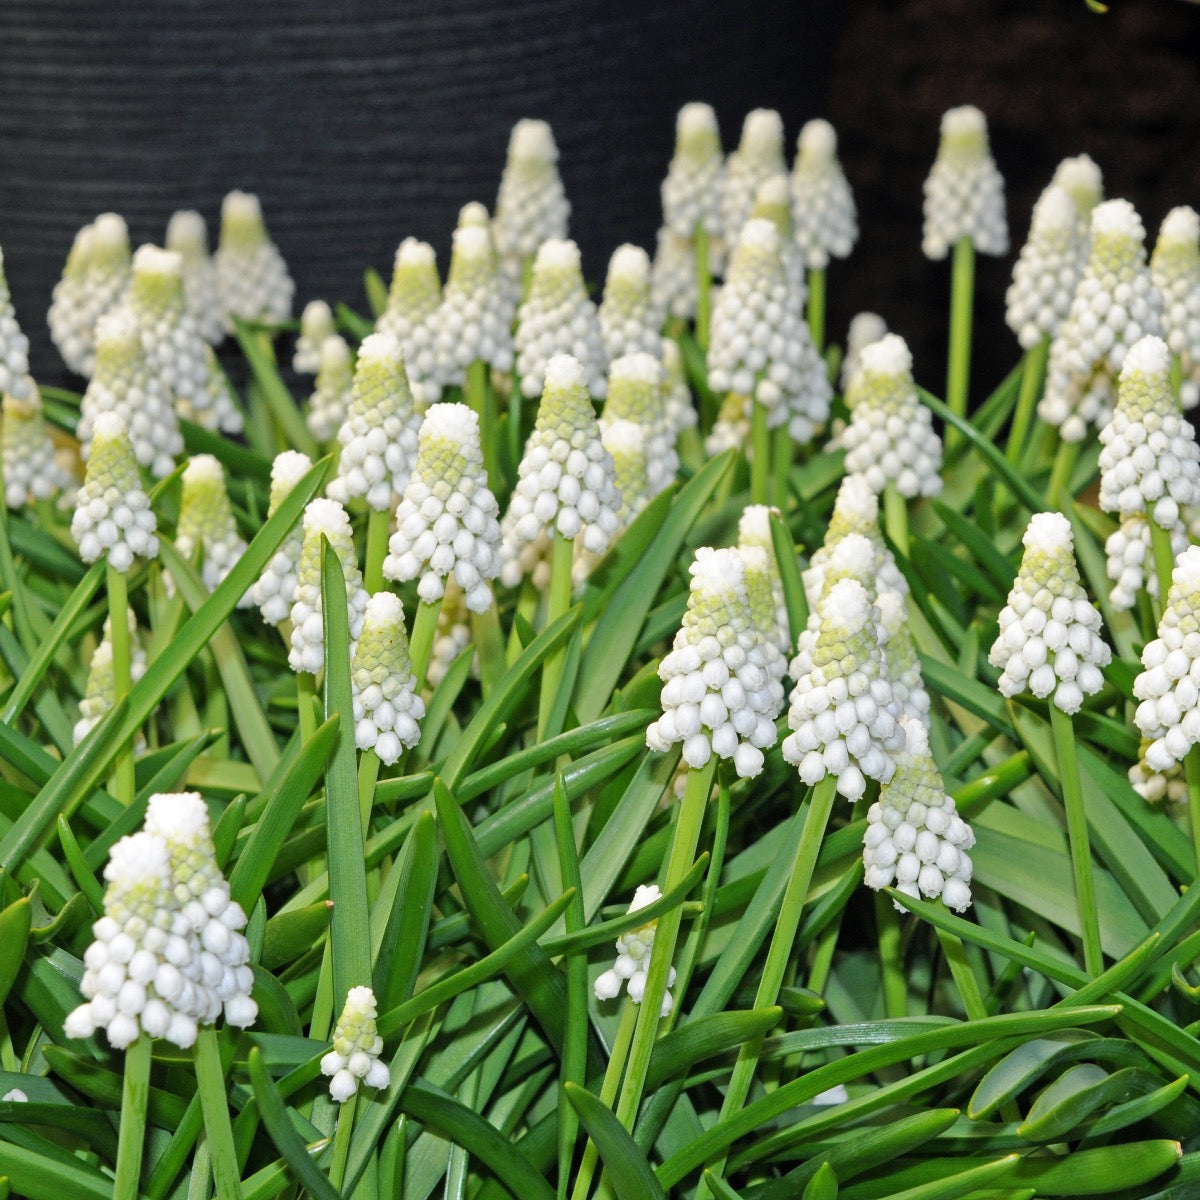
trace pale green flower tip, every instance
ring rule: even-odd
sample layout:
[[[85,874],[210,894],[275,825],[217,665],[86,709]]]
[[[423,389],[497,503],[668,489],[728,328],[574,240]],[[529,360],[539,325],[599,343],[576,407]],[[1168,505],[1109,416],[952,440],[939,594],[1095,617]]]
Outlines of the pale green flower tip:
[[[1179,206],[1171,210],[1162,222],[1154,253],[1154,264],[1157,268],[1162,260],[1176,257],[1181,261],[1193,264],[1200,255],[1200,215],[1191,206]]]
[[[1091,259],[1103,261],[1110,258],[1140,261],[1144,250],[1145,228],[1139,215],[1129,200],[1115,199],[1100,203],[1091,213]]]
[[[1031,224],[1030,240],[1056,238],[1064,232],[1074,228],[1077,221],[1076,207],[1069,194],[1062,186],[1052,183],[1040,196],[1034,207]]]
[[[837,163],[837,135],[832,125],[825,119],[818,118],[808,121],[802,128],[797,139],[798,165],[810,169],[828,166]]]
[[[912,356],[905,340],[897,334],[889,333],[863,348],[860,359],[860,372],[866,381],[893,381],[898,385],[911,385],[913,363]]]
[[[356,645],[353,664],[353,674],[358,686],[364,686],[372,674],[383,668],[388,676],[404,680],[411,678],[412,668],[402,601],[392,592],[380,591],[371,596],[365,608],[361,635]]]
[[[1004,182],[990,154],[986,122],[982,113],[972,105],[948,110],[943,116],[937,158],[924,184],[924,219],[922,247],[925,256],[935,260],[945,258],[951,247],[963,239],[969,239],[977,253],[1002,256],[1008,249],[1008,235],[1004,196]]]
[[[318,345],[326,338],[336,333],[336,325],[332,310],[327,302],[317,298],[307,303],[302,311],[300,323],[300,335]]]
[[[486,227],[478,225],[460,225],[452,234],[452,251],[448,280],[458,283],[458,276],[465,272],[477,272],[481,269],[488,270],[494,265],[495,256],[490,232]]]
[[[354,376],[355,398],[368,407],[374,407],[381,402],[394,400],[398,392],[401,404],[411,406],[412,399],[404,366],[402,346],[398,338],[387,332],[377,332],[367,336],[360,344]]]
[[[182,473],[182,488],[179,525],[200,528],[210,528],[215,520],[223,522],[227,518],[232,528],[232,514],[226,489],[224,471],[219,461],[213,455],[201,454],[190,457]]]
[[[986,119],[981,110],[971,104],[948,109],[941,118],[941,138],[939,154],[976,160],[982,160],[989,152],[988,133]]]
[[[537,290],[552,289],[557,290],[565,284],[582,288],[584,284],[582,273],[580,251],[572,239],[549,239],[540,245],[534,261],[531,289]]]
[[[732,628],[746,623],[747,601],[745,579],[745,562],[734,548],[699,547],[688,571],[691,577],[688,608],[698,629],[704,633],[719,637],[721,628],[727,626]]]
[[[789,179],[786,174],[773,174],[765,179],[757,189],[750,215],[752,219],[764,219],[773,223],[784,242],[791,239],[793,227]]]
[[[784,137],[782,118],[776,110],[760,108],[753,110],[745,117],[737,152],[747,158],[763,162],[782,160]]]
[[[623,244],[614,251],[610,259],[605,283],[605,299],[609,300],[610,292],[615,300],[617,293],[628,292],[640,298],[649,287],[651,267],[649,256],[643,248],[630,244]]]
[[[129,297],[131,304],[158,314],[174,305],[183,306],[183,260],[179,254],[148,244],[139,247],[133,256]]]
[[[478,416],[467,404],[449,402],[432,405],[425,414],[419,432],[419,444],[417,465],[414,472],[432,486],[440,479],[451,475],[455,481],[470,469],[481,470],[483,461]]]
[[[745,584],[748,604],[752,622],[761,638],[774,638],[776,623],[776,607],[775,586],[777,575],[773,554],[761,545],[741,542],[737,548],[745,567]]]
[[[269,241],[258,195],[233,189],[224,197],[221,213],[220,244],[224,247],[256,247]]]
[[[489,211],[485,205],[477,201],[472,201],[465,204],[460,208],[457,220],[457,228],[482,228],[488,230],[490,237],[491,221]]]
[[[718,158],[722,153],[717,117],[712,107],[705,102],[691,102],[681,107],[677,115],[675,152],[678,157],[704,162]]]
[[[596,422],[588,392],[586,372],[582,363],[572,355],[556,354],[547,362],[543,395],[536,422],[539,427],[563,432],[567,436],[578,430],[595,430]]]
[[[663,380],[662,366],[651,353],[642,351],[623,355],[613,361],[610,367],[608,393],[604,408],[604,418],[615,420],[625,419],[644,426],[654,425],[663,418],[662,388]]]
[[[435,252],[430,244],[409,236],[401,242],[396,251],[393,272],[393,289],[398,288],[424,292],[431,286],[440,291],[440,281],[437,273]]]
[[[1127,387],[1134,392],[1150,390],[1160,396],[1164,388],[1170,389],[1171,354],[1166,342],[1153,334],[1145,336],[1132,346],[1126,356],[1121,369],[1119,399]]]
[[[309,456],[299,451],[287,450],[277,455],[272,464],[268,516],[274,515],[282,503],[313,465]]]
[[[203,216],[196,210],[179,210],[173,213],[168,223],[165,240],[166,248],[179,254],[185,263],[201,261],[208,259],[207,225]]]
[[[1052,183],[1064,189],[1071,198],[1079,218],[1086,219],[1103,198],[1103,180],[1100,168],[1088,154],[1063,159],[1055,171]]]
[[[602,430],[602,443],[613,462],[616,485],[622,499],[622,516],[627,521],[632,514],[632,510],[644,503],[649,491],[647,472],[646,437],[642,427],[629,419],[618,419],[605,424]]]
[[[91,226],[91,234],[88,240],[88,255],[89,265],[94,268],[123,270],[130,262],[130,245],[127,225],[123,217],[115,213],[105,213],[98,216]]]
[[[743,546],[758,546],[773,552],[773,542],[770,525],[771,515],[780,516],[780,510],[772,505],[747,505],[739,519],[738,528],[739,544]]]
[[[518,121],[511,130],[507,156],[512,163],[552,166],[558,161],[559,153],[550,125],[545,120],[526,118]]]

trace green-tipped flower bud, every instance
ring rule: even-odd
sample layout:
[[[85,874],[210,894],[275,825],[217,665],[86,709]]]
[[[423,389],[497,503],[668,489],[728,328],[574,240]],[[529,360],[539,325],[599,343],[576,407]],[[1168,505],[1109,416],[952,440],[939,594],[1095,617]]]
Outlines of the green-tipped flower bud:
[[[201,334],[211,345],[218,345],[224,340],[226,333],[216,266],[209,253],[206,222],[200,213],[192,210],[180,210],[173,214],[168,224],[165,241],[165,248],[178,254],[182,260],[185,305]]]
[[[450,269],[437,321],[436,352],[439,378],[444,385],[463,385],[470,364],[480,360],[501,373],[510,371],[513,360],[513,339],[511,330],[514,311],[512,287],[500,272],[489,228],[469,224],[455,229]]]
[[[406,372],[414,397],[427,406],[440,400],[441,386],[438,371],[436,339],[442,292],[434,250],[429,244],[410,237],[401,242],[396,252],[386,308],[376,322],[376,332],[392,334],[399,341]]]
[[[349,344],[339,335],[332,335],[321,344],[314,391],[310,399],[306,422],[309,431],[318,442],[325,443],[331,441],[346,421],[353,394],[354,364]]]
[[[749,217],[759,185],[769,176],[787,173],[783,147],[783,124],[777,111],[757,108],[745,116],[738,147],[728,156],[722,200],[722,223],[725,240],[731,245],[740,237],[743,226]]]
[[[332,1041],[333,1049],[321,1059],[321,1072],[331,1077],[330,1094],[336,1102],[343,1103],[357,1092],[360,1081],[373,1088],[386,1090],[391,1081],[389,1068],[379,1057],[383,1049],[383,1040],[378,1034],[375,996],[370,987],[360,986],[350,989],[336,1025]]]
[[[1102,174],[1100,168],[1088,154],[1063,159],[1056,168],[1051,185],[1060,187],[1069,194],[1076,211],[1076,231],[1079,244],[1085,253],[1090,234],[1090,223],[1092,211],[1104,199]]]
[[[424,704],[417,692],[418,684],[412,669],[401,601],[395,594],[380,591],[371,596],[365,610],[361,634],[355,647],[351,666],[356,744],[360,750],[373,750],[383,764],[394,764],[405,749],[419,742],[420,734],[417,722],[424,716]]]
[[[182,475],[182,490],[175,545],[180,554],[189,559],[199,548],[203,557],[201,576],[204,585],[210,593],[224,580],[245,552],[247,542],[238,534],[226,486],[223,468],[214,456],[203,454],[190,457]],[[239,601],[239,607],[246,607],[254,601],[248,591]]]
[[[861,354],[866,347],[883,338],[888,332],[887,323],[876,313],[865,311],[855,315],[850,322],[847,333],[845,356],[842,364],[840,380],[843,393],[849,394],[855,378],[861,367]]]
[[[650,280],[651,266],[648,254],[639,247],[627,244],[618,247],[610,259],[603,298],[598,312],[605,348],[610,361],[626,354],[642,351],[658,356],[661,337],[662,316],[652,296]]]
[[[1066,191],[1052,184],[1041,195],[1034,208],[1029,235],[1014,266],[1012,281],[1006,293],[1006,322],[1024,349],[1031,349],[1045,337],[1055,337],[1067,317],[1076,286],[1082,273],[1086,258],[1078,239],[1076,209]]]
[[[523,262],[537,251],[544,241],[567,238],[570,209],[557,168],[559,154],[550,126],[543,120],[522,119],[513,127],[494,211],[493,232],[497,249],[506,273],[519,280]]]
[[[229,192],[223,200],[219,244],[214,257],[227,330],[233,330],[232,317],[278,324],[291,319],[294,285],[283,257],[268,235],[257,195],[236,191]]]
[[[661,195],[664,224],[678,238],[690,241],[700,225],[711,238],[720,238],[724,230],[721,207],[724,184],[724,159],[716,115],[708,104],[695,102],[683,105],[677,116],[674,154],[661,187]]]
[[[743,552],[754,548],[761,549],[766,556],[765,563],[747,561],[747,587],[756,626],[763,630],[774,628],[774,642],[782,654],[790,653],[792,644],[780,570],[776,559],[770,524],[771,514],[778,515],[778,510],[766,505],[751,505],[744,509],[738,523],[738,549]],[[780,679],[786,671],[785,660],[780,671]],[[759,573],[760,566],[765,574]]]
[[[296,592],[304,533],[301,524],[297,522],[250,591],[251,601],[259,607],[264,621],[278,626],[288,619]],[[268,516],[272,516],[312,466],[309,456],[297,451],[285,451],[275,457],[272,466]]]
[[[1172,209],[1162,223],[1150,263],[1151,276],[1164,301],[1163,317],[1164,335],[1171,350],[1180,360],[1182,377],[1180,395],[1184,409],[1191,409],[1200,404],[1200,216],[1192,207],[1183,206]]]
[[[662,367],[654,355],[638,351],[613,360],[609,375],[608,393],[601,420],[601,426],[618,421],[629,421],[639,428],[645,443],[648,498],[652,498],[674,482],[678,471],[679,459],[675,447],[675,432],[669,424],[663,393]]]
[[[858,237],[857,215],[853,196],[837,156],[837,138],[833,127],[824,119],[814,119],[804,125],[797,139],[797,154],[791,175],[790,186],[795,239],[805,266],[812,269],[825,269],[831,257],[844,258],[849,255]]]
[[[302,311],[300,325],[293,356],[293,370],[298,374],[316,374],[320,365],[321,349],[326,339],[338,334],[332,310],[326,301],[318,299],[307,303]]]

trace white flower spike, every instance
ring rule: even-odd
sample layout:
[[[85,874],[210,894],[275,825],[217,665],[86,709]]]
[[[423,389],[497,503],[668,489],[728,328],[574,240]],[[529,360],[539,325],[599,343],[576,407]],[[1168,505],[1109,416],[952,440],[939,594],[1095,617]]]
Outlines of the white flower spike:
[[[642,431],[647,476],[648,500],[674,482],[678,471],[679,459],[675,446],[676,434],[669,422],[663,395],[663,370],[657,358],[648,352],[636,352],[615,359],[610,368],[608,394],[601,417],[601,429],[617,421],[630,421]]]
[[[311,434],[321,443],[331,442],[346,420],[353,394],[354,364],[349,344],[339,334],[325,338],[320,349],[314,390],[309,402],[306,424]]]
[[[291,319],[294,285],[283,257],[269,237],[264,224],[260,202],[256,195],[234,190],[227,194],[222,205],[219,245],[214,257],[227,330],[232,332],[234,316],[250,321],[281,323]]]
[[[664,337],[661,341],[662,384],[666,420],[676,439],[683,430],[696,428],[698,421],[698,415],[687,380],[679,345],[673,339]]]
[[[209,253],[206,222],[200,213],[193,210],[181,210],[174,213],[168,223],[164,245],[166,249],[179,254],[183,264],[183,282],[186,307],[205,340],[214,346],[220,344],[226,336],[220,292],[215,263]]]
[[[14,396],[18,399],[28,399],[32,392],[31,380],[28,375],[28,339],[21,330],[17,321],[5,272],[3,254],[0,252],[0,393]]]
[[[770,516],[780,514],[778,510],[766,505],[750,505],[744,509],[738,523],[738,549],[743,552],[757,547],[767,555],[765,565],[747,558],[747,588],[756,625],[763,631],[774,627],[775,632],[773,640],[782,655],[790,653],[792,642],[781,577],[776,559],[770,524]],[[786,659],[779,671],[780,679],[786,672]]]
[[[1112,607],[1119,611],[1129,610],[1136,604],[1138,594],[1143,588],[1150,597],[1157,598],[1159,594],[1158,576],[1154,564],[1152,535],[1148,517],[1142,512],[1122,517],[1118,527],[1105,541],[1107,577],[1114,582],[1109,597]],[[1173,558],[1177,559],[1189,544],[1187,528],[1180,523],[1168,528]]]
[[[264,621],[277,626],[288,620],[297,587],[304,532],[300,522],[288,534],[250,591],[251,600],[260,610]],[[272,516],[302,478],[313,467],[310,458],[301,452],[288,450],[278,454],[272,464],[268,516]]]
[[[721,210],[724,175],[724,159],[716,115],[709,104],[694,102],[685,105],[678,111],[674,154],[661,187],[662,208],[665,227],[679,239],[691,242],[699,225],[712,238],[720,238],[724,229]]]
[[[1003,180],[990,153],[986,120],[982,112],[973,106],[962,106],[946,111],[941,120],[941,136],[937,158],[925,184],[923,251],[929,259],[943,259],[958,240],[969,237],[977,253],[998,256],[1007,253],[1008,243]]]
[[[698,283],[694,247],[690,240],[682,238],[665,225],[658,231],[655,255],[651,271],[651,291],[654,304],[659,311],[678,320],[689,320],[695,316],[698,302]]]
[[[744,224],[749,217],[759,185],[770,176],[787,173],[783,147],[783,124],[778,111],[767,109],[755,109],[745,116],[738,147],[727,158],[722,204],[723,237],[731,244],[739,238]]]
[[[1089,155],[1084,154],[1061,160],[1052,179],[1052,185],[1060,187],[1068,193],[1075,207],[1077,237],[1082,250],[1086,251],[1090,233],[1090,223],[1092,211],[1104,199],[1102,174],[1100,168]]]
[[[307,303],[302,311],[300,325],[293,356],[293,370],[298,374],[315,375],[320,365],[321,349],[326,338],[336,335],[337,331],[332,310],[326,301],[318,299]]]
[[[401,242],[396,252],[386,308],[376,322],[375,331],[394,335],[400,343],[406,372],[414,397],[426,405],[440,400],[441,388],[438,372],[436,339],[442,295],[434,251],[429,244],[410,237]]]
[[[515,279],[520,278],[523,263],[547,240],[567,238],[570,211],[557,166],[559,154],[550,126],[543,120],[522,119],[513,127],[494,211],[493,234],[506,274]]]
[[[357,986],[348,991],[344,1006],[335,1027],[331,1051],[322,1057],[320,1065],[323,1074],[330,1077],[330,1095],[337,1103],[343,1103],[356,1093],[361,1082],[374,1089],[386,1089],[391,1083],[389,1067],[380,1058],[383,1048],[383,1040],[378,1034],[376,1000],[371,987]]]
[[[861,354],[866,347],[883,338],[888,332],[886,321],[878,314],[865,310],[855,315],[848,326],[844,359],[841,367],[840,382],[843,393],[848,393],[856,376],[861,368]]]
[[[629,353],[646,352],[657,357],[660,349],[662,317],[652,296],[650,259],[644,250],[636,246],[626,244],[617,248],[610,259],[603,297],[598,314],[607,355],[611,361]]]
[[[28,377],[23,399],[11,394],[4,394],[2,402],[3,420],[0,432],[0,452],[5,502],[10,509],[19,509],[35,501],[49,499],[56,493],[73,485],[74,480],[57,461],[55,447],[43,418],[40,392]]]
[[[80,701],[80,719],[72,728],[73,744],[78,745],[91,730],[111,709],[115,702],[115,685],[111,637],[111,618],[105,618],[102,638],[91,658],[84,694]],[[147,658],[137,634],[136,621],[133,610],[127,609],[131,653],[130,670],[131,683],[136,683],[146,671]]]
[[[831,124],[823,119],[813,119],[804,125],[798,137],[796,157],[791,176],[790,187],[795,239],[805,266],[811,269],[825,269],[831,257],[844,258],[849,255],[858,237],[857,215],[853,196],[837,156],[837,136]]]
[[[614,966],[597,977],[594,984],[594,993],[599,1001],[617,998],[623,984],[632,1002],[639,1005],[644,995],[657,924],[656,917],[616,939],[617,956]],[[660,900],[662,894],[658,885],[639,885],[627,911],[632,914]],[[673,1009],[673,999],[669,992],[665,990],[659,1017],[667,1017]],[[669,969],[667,988],[674,985],[676,974],[674,966]]]
[[[381,590],[369,598],[364,614],[361,634],[355,647],[351,665],[356,746],[361,750],[373,749],[381,762],[388,765],[394,764],[403,752],[419,741],[420,733],[417,722],[424,716],[424,704],[417,692],[417,680],[413,675],[401,601],[396,595]]]
[[[1045,512],[1032,516],[1022,540],[1025,548],[1018,574],[999,617],[999,636],[989,652],[989,663],[1003,671],[998,686],[1004,696],[1011,697],[1027,691],[1040,698],[1047,698],[1066,714],[1077,713],[1085,696],[1095,694],[1103,684],[1101,669],[1111,661],[1111,650],[1100,637],[1101,616],[1085,595],[1076,564],[1070,522],[1058,512]]]
[[[190,457],[182,475],[182,490],[175,546],[183,557],[190,558],[199,547],[203,556],[201,576],[205,588],[211,593],[226,578],[246,550],[246,543],[237,530],[226,486],[223,468],[214,456],[203,454]],[[239,607],[246,607],[254,601],[248,591],[239,601]]]
[[[1162,223],[1150,263],[1151,275],[1164,300],[1163,324],[1165,337],[1172,352],[1181,360],[1181,400],[1184,408],[1189,410],[1200,404],[1200,216],[1192,207],[1183,206],[1172,209]]]
[[[1044,338],[1056,336],[1068,314],[1077,283],[1087,259],[1077,234],[1077,211],[1069,195],[1064,189],[1052,184],[1042,193],[1034,207],[1029,235],[1014,266],[1012,281],[1006,293],[1006,322],[1024,349],[1031,349]]]

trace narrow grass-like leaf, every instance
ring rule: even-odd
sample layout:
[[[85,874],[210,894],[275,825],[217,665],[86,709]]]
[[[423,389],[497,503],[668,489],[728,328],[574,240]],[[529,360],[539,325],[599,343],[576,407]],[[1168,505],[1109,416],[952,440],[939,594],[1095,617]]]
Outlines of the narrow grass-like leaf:
[[[79,1163],[72,1165],[52,1160],[6,1141],[0,1141],[0,1170],[18,1194],[30,1200],[63,1200],[64,1196],[76,1200],[112,1200],[113,1190],[112,1181],[98,1172]]]
[[[264,968],[273,971],[299,958],[319,942],[330,925],[333,905],[330,900],[298,909],[280,912],[266,922],[260,960]]]
[[[319,456],[319,449],[308,429],[290,392],[284,383],[275,364],[264,350],[257,331],[240,318],[234,317],[235,335],[269,411],[286,437],[291,448],[301,451],[314,459]]]
[[[1167,1109],[1172,1106],[1182,1106],[1188,1084],[1188,1076],[1182,1075],[1170,1083],[1112,1107],[1101,1117],[1088,1125],[1087,1134],[1089,1140],[1099,1141],[1118,1131],[1154,1118],[1156,1123],[1178,1137],[1189,1137],[1198,1126],[1197,1106],[1194,1100],[1187,1105],[1189,1110],[1179,1121],[1172,1121]]]
[[[0,914],[0,1005],[7,998],[24,958],[29,939],[32,913],[29,898],[22,898],[5,908]]]
[[[1065,1139],[1093,1113],[1099,1109],[1155,1090],[1159,1083],[1158,1077],[1136,1068],[1129,1068],[1111,1073],[1096,1064],[1085,1062],[1071,1067],[1051,1083],[1036,1099],[1017,1131],[1032,1142],[1053,1142]]]
[[[596,1147],[617,1200],[666,1200],[666,1195],[643,1152],[626,1129],[620,1123],[609,1107],[585,1088],[570,1083],[563,1089]]]
[[[783,1015],[783,1008],[773,1007],[759,1010],[728,1011],[691,1021],[667,1034],[656,1042],[647,1076],[647,1091],[652,1091],[668,1080],[689,1069],[697,1062],[736,1049],[744,1042],[762,1035],[779,1023]]]
[[[1074,1198],[1093,1195],[1106,1195],[1143,1187],[1156,1179],[1179,1161],[1182,1150],[1179,1142],[1171,1140],[1148,1140],[1113,1145],[1097,1149],[1077,1150],[1062,1159],[1031,1157],[1023,1158],[1011,1177],[1012,1181],[1036,1186],[1038,1196]]]
[[[801,1200],[836,1200],[839,1190],[839,1186],[835,1169],[830,1162],[824,1161],[818,1166],[816,1171],[806,1185]],[[792,1191],[789,1195],[796,1194]]]
[[[1067,1029],[1046,1037],[1031,1039],[994,1064],[984,1075],[975,1088],[968,1106],[968,1114],[972,1120],[986,1119],[1017,1096],[1044,1072],[1063,1059],[1069,1060],[1085,1052],[1090,1045],[1098,1040],[1091,1031]]]
[[[965,1196],[978,1194],[979,1189],[992,1187],[1014,1174],[1021,1160],[1017,1154],[1010,1154],[999,1159],[962,1170],[956,1170],[942,1178],[888,1193],[890,1200],[958,1200]],[[856,1195],[852,1190],[847,1196]]]
[[[770,528],[774,552],[781,578],[792,646],[806,627],[808,617],[808,604],[801,575],[799,559],[790,533],[782,518],[773,512],[770,517]]]
[[[394,884],[394,900],[375,953],[374,987],[381,1012],[386,1012],[410,997],[420,969],[429,928],[437,879],[439,856],[436,841],[436,827],[432,813],[424,812],[417,820],[389,877],[388,885]]]
[[[67,864],[75,881],[96,915],[100,915],[103,910],[103,889],[84,856],[67,821],[60,816],[57,823],[59,838]]]

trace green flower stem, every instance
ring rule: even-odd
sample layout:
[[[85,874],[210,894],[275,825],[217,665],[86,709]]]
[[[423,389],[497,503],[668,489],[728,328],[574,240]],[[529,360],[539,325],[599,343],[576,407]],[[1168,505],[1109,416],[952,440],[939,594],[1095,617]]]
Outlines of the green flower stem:
[[[766,504],[768,500],[768,481],[770,477],[770,434],[767,423],[767,409],[755,399],[751,407],[751,503],[756,504]]]
[[[784,513],[788,510],[790,476],[793,460],[794,444],[786,422],[774,430],[773,441],[772,503]]]
[[[123,1079],[121,1114],[113,1196],[113,1200],[138,1200],[143,1147],[149,1099],[152,1055],[152,1039],[141,1033],[126,1050]]]
[[[439,599],[431,603],[419,602],[417,608],[409,641],[413,674],[416,679],[416,691],[419,696],[424,689],[427,670],[443,600]]]
[[[551,575],[548,596],[547,627],[564,615],[570,607],[572,585],[571,576],[575,543],[555,530],[552,541]],[[556,732],[548,729],[551,714],[562,680],[566,657],[566,647],[562,646],[549,656],[543,667],[538,716],[538,739],[542,740]]]
[[[702,223],[697,222],[694,239],[696,263],[697,287],[696,342],[702,352],[707,351],[708,345],[711,314],[711,274],[709,258],[709,242],[708,235]]]
[[[910,547],[907,502],[897,491],[894,483],[889,480],[884,489],[884,512],[885,526],[888,536],[902,556],[907,559],[910,555]]]
[[[1020,390],[1006,446],[1006,457],[1014,467],[1020,462],[1028,440],[1029,431],[1045,371],[1050,341],[1049,337],[1043,337],[1040,342],[1025,353]]]
[[[201,1025],[195,1046],[195,1066],[198,1092],[204,1119],[206,1142],[209,1150],[216,1193],[223,1200],[242,1200],[241,1177],[228,1107],[225,1070],[222,1064],[217,1032],[212,1025]]]
[[[340,1194],[344,1182],[358,1098],[357,1091],[338,1107],[336,1128],[333,1140],[329,1176],[330,1182],[335,1190]]]
[[[907,981],[903,967],[902,936],[898,916],[890,897],[882,893],[875,893],[874,900],[881,978],[885,1013],[889,1019],[899,1019],[907,1016]]]
[[[109,607],[113,673],[114,703],[118,703],[128,695],[131,688],[131,649],[128,625],[128,601],[127,580],[124,574],[107,565],[106,576]],[[136,792],[132,740],[121,748],[114,767],[114,794],[121,803],[127,806],[133,803]]]
[[[1060,782],[1065,810],[1083,940],[1085,967],[1088,974],[1094,977],[1104,970],[1087,824],[1077,762],[1073,722],[1053,701],[1049,706],[1053,737],[1058,762]]]
[[[949,932],[939,929],[938,936],[945,957],[958,990],[968,1019],[973,1020],[981,1020],[988,1016],[984,998],[977,979],[966,956],[966,950],[960,938]]]
[[[678,906],[658,919],[645,989],[630,1050],[628,1064],[617,1105],[616,1116],[626,1129],[632,1129],[641,1100],[659,1025],[662,1000],[666,990],[683,911]],[[678,810],[662,891],[666,893],[678,886],[693,863],[707,809],[717,763],[715,754],[702,769],[689,769],[684,794]]]
[[[970,237],[964,237],[955,242],[952,267],[949,352],[948,356],[946,402],[952,412],[961,417],[966,417],[969,384],[973,311],[974,271],[974,248]],[[946,450],[951,450],[959,437],[957,429],[946,429]]]
[[[317,695],[317,685],[316,676],[308,672],[298,672],[296,677],[298,712],[298,719],[302,745],[310,739],[316,730],[316,720],[313,705]]]
[[[1195,849],[1198,873],[1200,873],[1200,749],[1192,747],[1184,758],[1184,770],[1187,787],[1188,805],[1193,844]]]
[[[789,878],[753,1005],[755,1009],[767,1008],[775,1004],[793,948],[819,852],[836,797],[837,776],[828,775],[811,789],[808,809]],[[723,1121],[743,1107],[756,1071],[765,1039],[760,1036],[743,1043],[736,1060],[718,1121]],[[712,1168],[714,1175],[722,1175],[727,1156],[723,1155]],[[697,1189],[697,1200],[702,1200],[707,1188],[701,1183]]]
[[[390,512],[371,509],[368,515],[364,580],[364,584],[370,595],[384,589],[384,583],[382,569],[388,546],[390,518]]]
[[[470,612],[470,620],[473,641],[479,657],[482,693],[485,699],[489,696],[506,670],[504,641],[494,594],[489,608],[483,613]]]
[[[1172,390],[1177,399],[1180,396],[1183,379],[1182,365],[1181,356],[1172,353],[1171,357],[1170,378]]]
[[[374,750],[368,749],[360,753],[358,768],[358,796],[364,837],[368,834],[374,801],[375,787],[378,778],[381,762]]]
[[[1051,507],[1060,504],[1063,497],[1073,498],[1070,489],[1071,477],[1081,449],[1081,442],[1066,442],[1060,440],[1054,460],[1046,495],[1047,502]]]
[[[1152,547],[1159,593],[1155,610],[1156,616],[1160,616],[1166,606],[1175,559],[1169,532],[1161,527],[1151,516],[1149,520]]]
[[[485,467],[489,481],[499,481],[502,475],[499,458],[498,431],[498,421],[495,396],[490,383],[490,370],[488,364],[482,360],[474,360],[468,368],[465,399],[478,416]]]
[[[808,326],[813,343],[819,354],[823,352],[825,332],[826,290],[826,270],[822,268],[810,268],[807,273],[808,285],[807,312]]]

